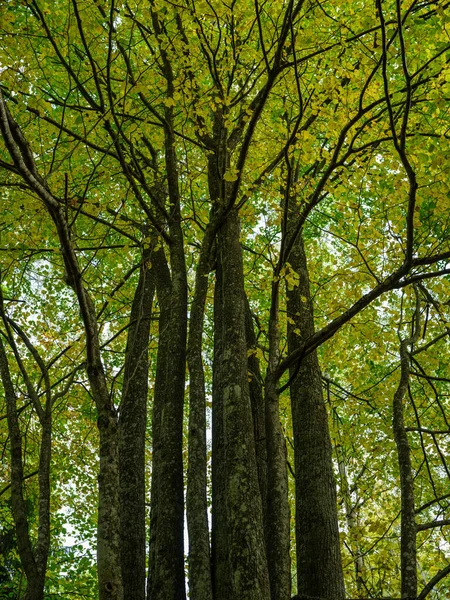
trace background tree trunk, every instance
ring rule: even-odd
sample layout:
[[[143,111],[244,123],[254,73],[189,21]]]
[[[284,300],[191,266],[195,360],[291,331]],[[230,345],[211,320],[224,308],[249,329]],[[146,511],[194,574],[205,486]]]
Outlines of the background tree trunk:
[[[265,412],[265,405],[262,374],[261,372],[259,359],[256,353],[257,347],[257,341],[254,329],[253,319],[249,303],[247,297],[245,297],[246,309],[246,336],[247,342],[249,386],[251,405],[252,410],[258,480],[262,503],[264,531],[267,546],[267,458],[266,435]]]
[[[130,317],[124,371],[123,390],[119,413],[119,451],[120,485],[121,553],[122,574],[125,599],[145,600],[146,562],[146,531],[145,484],[145,448],[149,361],[148,356],[152,307],[155,288],[154,276],[150,266],[151,254],[150,248],[143,251],[138,283],[135,292]]]
[[[343,600],[345,596],[339,537],[335,482],[332,464],[332,453],[326,407],[323,399],[321,373],[317,355],[315,351],[302,359],[300,366],[291,368],[292,381],[290,385],[295,454],[296,492],[296,534],[298,595],[318,596],[328,600]],[[289,257],[290,265],[299,276],[299,286],[287,291],[287,314],[293,323],[288,323],[288,347],[290,354],[314,333],[314,321],[307,263],[302,239],[300,235]]]
[[[285,440],[280,421],[278,381],[273,375],[279,363],[280,345],[280,337],[278,317],[279,289],[279,279],[274,279],[272,286],[272,296],[269,323],[269,361],[265,384],[266,443],[267,447],[267,522],[266,547],[272,600],[283,600],[291,596],[290,530],[290,512],[288,498],[287,456]]]
[[[400,345],[400,353],[401,369],[400,382],[394,395],[393,406],[393,432],[396,445],[400,476],[401,504],[401,590],[402,598],[417,598],[417,554],[416,541],[417,531],[415,514],[414,480],[408,438],[404,423],[404,398],[409,385],[410,361],[407,344],[411,344],[412,340],[403,340]],[[418,325],[416,321],[417,330]]]
[[[207,503],[207,465],[205,380],[202,355],[204,314],[208,285],[208,278],[211,267],[211,250],[214,234],[211,224],[205,233],[196,274],[195,291],[190,313],[189,338],[187,355],[189,371],[189,419],[188,464],[186,498],[187,523],[189,536],[189,591],[191,600],[212,600],[211,558],[210,551]]]
[[[183,417],[186,365],[187,323],[187,298],[188,294],[179,184],[178,166],[174,128],[173,108],[166,106],[164,110],[165,119],[164,132],[165,177],[155,209],[166,204],[163,200],[167,190],[167,214],[165,218],[170,238],[168,249],[170,257],[170,271],[163,251],[155,252],[156,266],[156,284],[160,313],[158,354],[152,427],[153,439],[152,486],[152,499],[148,600],[184,600],[186,596],[184,566],[184,495],[183,472]],[[162,68],[167,85],[166,92],[170,98],[174,93],[174,77],[171,64],[165,49],[161,48]],[[161,31],[159,17],[151,10],[153,27],[157,33]]]
[[[220,387],[222,380],[224,332],[223,320],[222,291],[222,270],[218,264],[216,270],[215,292],[214,297],[214,349],[213,372],[212,405],[212,514],[211,557],[214,600],[228,600],[231,587],[231,577],[228,556],[228,550],[225,478],[223,472],[223,466],[225,462],[225,444],[223,422],[223,397],[220,391]]]
[[[11,469],[11,508],[16,529],[17,543],[20,558],[27,580],[27,586],[22,600],[43,600],[45,572],[45,565],[38,564],[29,534],[29,526],[23,489],[23,482],[24,478],[22,452],[22,443],[16,404],[17,400],[9,368],[8,361],[4,346],[0,335],[0,372],[5,395],[7,414],[8,428],[10,439]]]

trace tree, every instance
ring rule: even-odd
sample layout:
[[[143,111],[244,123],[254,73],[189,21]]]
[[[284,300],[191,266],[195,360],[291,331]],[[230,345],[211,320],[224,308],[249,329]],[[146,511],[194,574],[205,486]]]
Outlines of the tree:
[[[364,361],[359,353],[375,354],[368,320],[383,324],[379,339],[391,347],[398,321],[384,313],[399,310],[400,291],[432,281],[443,304],[447,288],[449,248],[445,147],[449,122],[444,107],[448,81],[445,4],[392,3],[333,5],[291,0],[261,3],[184,2],[72,2],[68,5],[4,2],[0,64],[5,64],[0,101],[2,182],[11,205],[5,208],[8,250],[17,246],[10,226],[21,210],[20,253],[4,267],[3,285],[14,288],[18,298],[33,298],[32,272],[38,270],[42,290],[54,280],[62,303],[77,303],[59,337],[58,371],[76,373],[85,365],[88,380],[77,383],[70,376],[67,391],[84,386],[96,406],[99,466],[97,551],[99,598],[185,599],[183,451],[188,448],[186,503],[189,538],[189,591],[196,600],[223,598],[287,600],[291,593],[291,562],[295,567],[299,594],[344,600],[344,576],[329,409],[323,396],[321,362],[346,391],[359,385],[350,377]],[[57,323],[62,313],[34,301],[29,316],[12,302],[4,311],[5,348],[2,358],[11,450],[22,456],[17,392],[25,385],[25,398],[33,398],[31,388],[14,375],[21,370],[7,324],[12,318],[44,357],[41,364],[54,364],[42,323]],[[291,552],[288,458],[284,432],[293,429],[296,551]],[[147,474],[151,476],[147,593],[145,587]],[[189,373],[188,440],[184,440],[183,419],[186,367]],[[25,473],[15,466],[10,487],[19,503]],[[147,419],[151,426],[151,470],[146,459]],[[212,458],[208,455],[208,419],[211,396]],[[402,383],[406,381],[407,343],[403,342]],[[407,387],[394,394],[398,416]],[[34,576],[21,558],[30,593]],[[397,421],[394,439],[405,438],[406,428]],[[353,497],[348,488],[339,490],[349,508]],[[354,349],[353,366],[342,356],[349,346]],[[11,351],[18,365],[7,375]],[[40,584],[42,598],[45,582],[43,562]],[[57,379],[57,394],[68,378]],[[56,476],[64,467],[47,467]],[[399,465],[389,457],[391,471]],[[426,58],[420,52],[426,38]]]

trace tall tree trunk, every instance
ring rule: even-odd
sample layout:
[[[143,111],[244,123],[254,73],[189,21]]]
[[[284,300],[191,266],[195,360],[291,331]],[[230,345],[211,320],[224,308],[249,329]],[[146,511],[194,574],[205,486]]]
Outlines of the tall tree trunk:
[[[39,514],[38,534],[35,552],[36,562],[39,572],[39,582],[43,595],[50,545],[51,526],[50,515],[50,475],[52,447],[52,404],[50,399],[41,422],[41,437],[39,459],[39,471],[38,475],[39,485],[39,501],[38,516]]]
[[[187,355],[189,371],[189,421],[188,462],[186,500],[187,521],[189,538],[189,591],[191,600],[213,600],[207,502],[207,466],[205,381],[202,355],[204,314],[208,285],[208,277],[211,270],[211,252],[214,236],[213,224],[209,223],[203,241],[196,273],[195,290],[190,312],[189,338]]]
[[[252,410],[258,480],[259,487],[262,503],[264,532],[266,540],[266,547],[268,542],[267,535],[267,459],[266,434],[265,413],[265,403],[262,376],[260,366],[260,362],[256,353],[257,347],[257,339],[254,331],[253,320],[248,299],[245,297],[246,309],[246,331],[248,362],[249,390]]]
[[[147,600],[186,600],[184,569],[184,498],[183,475],[183,414],[186,367],[187,313],[187,280],[181,224],[180,202],[174,133],[169,126],[165,131],[165,147],[170,219],[168,223],[171,240],[170,249],[170,270],[163,248],[154,252],[156,285],[160,313],[158,350],[152,424],[153,448],[150,526],[150,549]],[[171,123],[170,114],[165,115]]]
[[[156,285],[160,312],[159,325],[159,337],[152,424],[153,456],[152,467],[150,543],[149,571],[147,600],[185,600],[184,551],[184,513],[182,445],[183,441],[183,411],[186,359],[187,301],[186,274],[183,255],[181,269],[179,264],[180,257],[171,252],[171,273],[162,248],[154,253]]]
[[[301,360],[300,367],[293,367],[290,374],[292,378],[290,386],[294,437],[296,485],[296,535],[298,595],[315,596],[329,600],[343,600],[345,596],[339,537],[335,482],[332,465],[332,453],[326,407],[323,399],[321,375],[317,354],[313,352]],[[314,320],[307,264],[302,238],[298,237],[290,254],[289,262],[300,278],[298,287],[287,291],[287,314],[292,323],[288,323],[288,348],[290,353],[299,348],[302,342],[314,334]]]
[[[100,439],[100,466],[98,479],[99,491],[97,536],[97,558],[99,585],[99,600],[122,600],[123,594],[120,559],[120,528],[119,505],[119,472],[118,449],[117,420],[116,412],[111,403],[110,396],[107,388],[102,364],[96,361],[87,365],[87,370],[92,393],[97,405],[99,435]]]
[[[404,397],[408,389],[410,369],[410,359],[407,346],[414,340],[410,339],[401,341],[400,348],[401,374],[399,384],[394,395],[393,406],[393,431],[396,444],[400,476],[401,502],[401,590],[402,598],[413,599],[417,597],[417,573],[416,540],[417,531],[415,517],[414,481],[410,453],[410,448],[404,422]],[[416,322],[417,332],[418,327]]]
[[[38,564],[29,533],[29,525],[23,491],[23,483],[24,475],[23,470],[22,443],[17,410],[17,400],[9,369],[8,360],[2,340],[0,335],[0,372],[5,395],[9,436],[10,440],[11,470],[11,506],[16,532],[19,556],[27,579],[27,587],[22,600],[42,600],[44,591],[45,569],[46,565]]]
[[[216,325],[221,328],[220,337],[221,342],[220,355],[214,362],[214,367],[217,371],[214,380],[216,391],[214,400],[219,403],[222,431],[214,433],[223,435],[222,464],[216,465],[216,480],[224,486],[229,573],[231,586],[226,597],[235,600],[268,600],[270,596],[262,517],[262,508],[258,482],[253,425],[247,373],[247,347],[245,333],[245,312],[242,254],[239,236],[240,226],[237,211],[231,210],[218,234],[218,269],[216,301],[219,305]],[[216,510],[221,510],[222,506],[216,506]],[[220,581],[219,586],[224,589]],[[223,597],[218,595],[217,600]]]
[[[9,320],[4,310],[3,294],[0,287],[0,312],[6,332],[6,337],[10,345],[23,378],[41,428],[38,477],[39,484],[38,507],[38,527],[36,543],[34,549],[31,541],[23,487],[23,463],[21,435],[17,409],[17,398],[15,393],[6,352],[0,338],[0,375],[4,390],[7,412],[7,420],[10,439],[11,465],[11,506],[17,534],[19,554],[27,579],[27,587],[24,596],[25,600],[42,600],[44,593],[45,580],[50,544],[50,475],[52,440],[52,402],[51,385],[47,369],[39,354],[20,327]],[[43,405],[32,383],[13,336],[11,325],[21,337],[41,371],[45,387],[45,402]]]
[[[153,434],[152,494],[148,600],[184,600],[186,596],[184,568],[184,497],[183,474],[183,416],[186,361],[187,321],[187,279],[183,235],[181,224],[181,200],[180,196],[173,107],[167,105],[164,110],[165,123],[164,128],[165,176],[163,188],[167,188],[168,201],[166,221],[169,233],[170,272],[163,253],[156,253],[160,258],[156,272],[157,295],[160,308],[159,342],[162,346],[158,351],[157,369],[152,426]],[[162,71],[166,81],[166,96],[172,98],[175,91],[172,64],[166,48],[161,44]],[[160,42],[161,22],[151,3],[150,13],[154,30]],[[159,206],[164,206],[163,198],[160,198]],[[158,203],[155,208],[158,212]]]
[[[124,371],[123,390],[119,413],[120,516],[121,526],[121,537],[120,544],[124,599],[145,600],[146,560],[145,461],[145,444],[148,386],[148,352],[152,307],[155,288],[154,277],[150,266],[151,252],[149,248],[143,252],[139,279],[135,292],[130,317]]]
[[[224,338],[222,292],[222,269],[217,264],[214,298],[214,348],[212,402],[212,520],[211,543],[211,559],[214,600],[228,600],[231,587],[231,577],[228,550],[226,502],[226,484],[223,472],[226,462],[223,420],[224,416],[223,405],[223,396],[221,392],[222,372],[224,365],[223,356]]]
[[[269,361],[265,385],[265,401],[267,456],[267,536],[267,553],[271,593],[271,600],[285,600],[291,596],[290,531],[290,513],[288,497],[287,457],[285,440],[280,421],[279,405],[278,381],[273,375],[279,363],[279,352],[280,338],[278,312],[279,290],[279,280],[275,279],[272,284],[272,294],[271,309],[269,321]]]
[[[211,564],[213,591],[214,600],[226,600],[229,596],[231,588],[231,569],[229,559],[229,550],[226,499],[226,482],[223,472],[226,462],[224,422],[224,406],[222,390],[225,339],[224,310],[222,297],[223,283],[222,269],[220,263],[216,246],[216,273],[214,295],[214,337],[212,403],[212,508],[211,541]],[[221,172],[225,170],[226,154],[224,147],[224,133],[221,112],[217,111],[215,116],[214,131],[217,149],[214,155],[210,155],[208,161],[208,181],[209,193],[214,211],[218,214],[223,190],[221,183]]]

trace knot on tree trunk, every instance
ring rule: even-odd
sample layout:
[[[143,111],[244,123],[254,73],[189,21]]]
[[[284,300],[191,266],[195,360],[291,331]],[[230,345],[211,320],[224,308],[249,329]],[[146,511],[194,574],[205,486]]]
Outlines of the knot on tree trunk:
[[[104,415],[100,415],[97,420],[97,423],[98,429],[107,429],[109,425],[109,419]]]

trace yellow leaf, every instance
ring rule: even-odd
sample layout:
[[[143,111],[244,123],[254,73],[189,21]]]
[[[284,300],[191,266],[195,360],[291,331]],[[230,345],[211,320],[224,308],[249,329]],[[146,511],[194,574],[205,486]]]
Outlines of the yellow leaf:
[[[232,169],[233,170],[227,170],[225,173],[223,177],[224,181],[229,182],[233,182],[237,180],[238,178],[238,173],[236,170]]]

